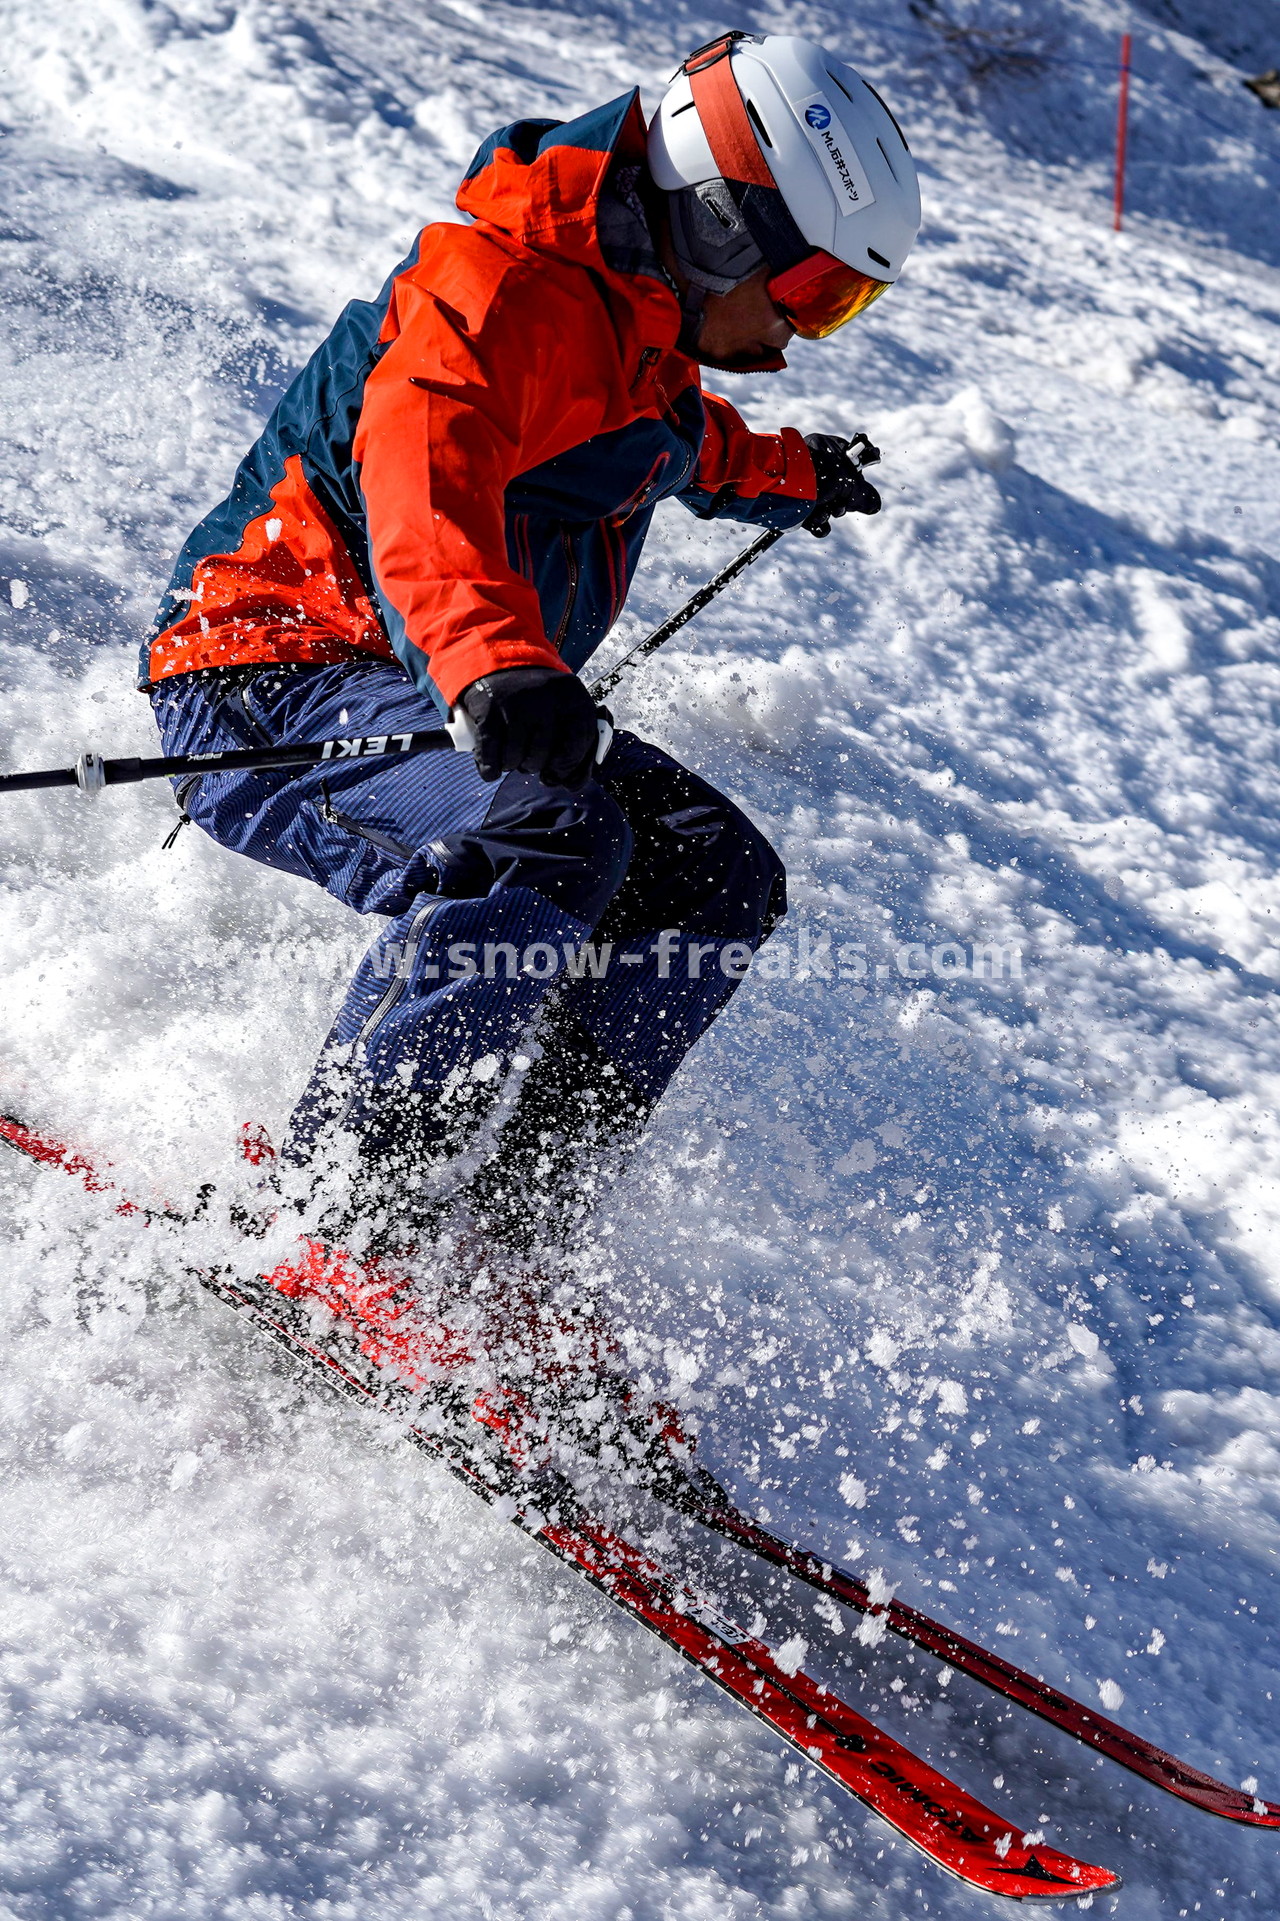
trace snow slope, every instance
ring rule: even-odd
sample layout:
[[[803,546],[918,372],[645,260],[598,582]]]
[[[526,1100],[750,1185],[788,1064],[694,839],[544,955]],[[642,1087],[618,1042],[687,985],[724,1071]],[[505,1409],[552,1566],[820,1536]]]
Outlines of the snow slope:
[[[860,326],[731,391],[758,424],[868,428],[884,449],[885,514],[818,545],[799,533],[634,682],[619,710],[735,794],[772,831],[792,871],[793,916],[659,1115],[601,1277],[651,1378],[699,1414],[707,1456],[757,1508],[1225,1777],[1280,1794],[1275,1557],[1280,1535],[1280,1042],[1278,404],[1280,127],[1238,82],[1280,58],[1280,7],[1164,0],[1131,10],[1138,62],[1128,231],[1109,231],[1109,147],[1120,9],[1105,0],[995,8],[877,0],[874,21],[836,5],[755,6],[735,18],[825,36],[885,89],[923,162],[927,227],[906,279]],[[6,1165],[0,1650],[6,1688],[0,1917],[592,1918],[627,1921],[987,1914],[484,1512],[363,1420],[308,1397],[224,1315],[168,1278],[162,1246],[54,1177]],[[517,112],[563,115],[663,74],[724,19],[695,4],[224,0],[9,0],[3,20],[0,765],[58,764],[84,747],[148,750],[150,711],[131,688],[134,647],[178,542],[223,485],[273,397],[346,299],[374,288],[422,220],[440,216],[478,139]],[[139,789],[89,805],[64,794],[3,802],[4,1100],[180,1195],[226,1164],[241,1119],[282,1120],[368,932],[321,894],[234,861],[190,831],[166,854],[167,796]],[[1015,1819],[1124,1873],[1116,1915],[1235,1921],[1280,1903],[1277,1841],[1199,1817],[844,1623],[748,1581],[749,1593],[871,1712]],[[661,520],[619,640],[636,636],[738,545],[674,509]],[[1017,977],[975,979],[974,943],[1019,950]],[[830,950],[862,943],[866,980],[823,978]]]

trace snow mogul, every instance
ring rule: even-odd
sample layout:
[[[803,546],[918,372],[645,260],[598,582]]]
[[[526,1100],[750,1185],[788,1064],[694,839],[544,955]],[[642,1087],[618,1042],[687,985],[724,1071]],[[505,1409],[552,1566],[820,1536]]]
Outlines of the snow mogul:
[[[780,528],[880,505],[841,438],[750,431],[728,401],[703,390],[700,371],[781,371],[790,340],[828,338],[895,283],[920,224],[916,170],[894,115],[855,70],[806,39],[730,32],[696,52],[679,69],[647,130],[636,91],[568,123],[525,119],[494,133],[475,156],[456,200],[469,224],[431,223],[373,301],[353,301],[288,390],[218,504],[186,541],[141,664],[167,754],[408,732],[465,715],[474,752],[341,760],[299,770],[211,773],[178,782],[178,802],[217,843],[316,884],[383,925],[357,970],[289,1127],[281,1163],[327,1233],[407,1244],[451,1209],[519,1252],[566,1236],[785,910],[785,870],[758,828],[710,784],[640,737],[608,731],[579,674],[620,613],[658,500],[674,495],[698,517]]]

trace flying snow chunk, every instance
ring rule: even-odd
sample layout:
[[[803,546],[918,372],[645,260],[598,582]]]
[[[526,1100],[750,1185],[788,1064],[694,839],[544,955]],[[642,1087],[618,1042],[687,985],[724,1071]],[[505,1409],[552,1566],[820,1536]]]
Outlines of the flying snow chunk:
[[[1070,1324],[1067,1329],[1068,1339],[1073,1349],[1084,1358],[1093,1358],[1098,1352],[1100,1343],[1098,1335],[1092,1330],[1080,1324]]]
[[[179,1490],[189,1485],[200,1471],[201,1463],[198,1453],[185,1451],[176,1458],[170,1472],[170,1487]]]
[[[859,1509],[865,1507],[867,1496],[867,1488],[864,1482],[852,1474],[845,1474],[839,1479],[839,1491],[845,1502],[852,1507]]]
[[[1125,1698],[1123,1689],[1113,1680],[1105,1679],[1099,1683],[1098,1693],[1102,1704],[1108,1711],[1118,1710],[1122,1705]]]
[[[804,1638],[798,1635],[791,1638],[775,1651],[774,1658],[777,1665],[784,1674],[794,1676],[801,1668],[808,1651],[808,1644]]]
[[[867,1585],[870,1602],[876,1606],[885,1606],[892,1599],[895,1591],[895,1584],[890,1582],[882,1569],[871,1569],[867,1577]]]
[[[866,1355],[876,1366],[887,1369],[893,1366],[898,1357],[900,1350],[898,1344],[883,1330],[877,1330],[866,1343]]]

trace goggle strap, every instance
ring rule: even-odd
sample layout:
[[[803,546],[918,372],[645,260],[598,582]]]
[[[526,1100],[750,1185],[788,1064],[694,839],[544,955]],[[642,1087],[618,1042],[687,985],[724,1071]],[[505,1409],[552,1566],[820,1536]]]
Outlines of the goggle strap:
[[[725,180],[776,190],[776,184],[749,118],[742,96],[732,72],[730,50],[737,36],[727,35],[703,49],[684,66],[691,83],[693,100],[717,170]]]
[[[732,71],[730,56],[734,43],[748,36],[732,31],[698,50],[685,64],[695,106],[717,169],[727,185],[758,247],[774,272],[782,272],[812,252],[812,244],[801,234],[771,173]]]
[[[784,299],[812,280],[830,271],[831,267],[842,265],[834,257],[819,249],[811,249],[805,258],[773,277],[769,284],[769,290],[772,297]]]

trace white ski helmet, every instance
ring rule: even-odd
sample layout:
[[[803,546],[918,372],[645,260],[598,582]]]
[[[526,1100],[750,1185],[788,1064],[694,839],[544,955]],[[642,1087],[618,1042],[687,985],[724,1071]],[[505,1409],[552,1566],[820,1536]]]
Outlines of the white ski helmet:
[[[853,317],[897,279],[920,226],[920,200],[916,170],[900,126],[879,96],[854,70],[808,39],[731,32],[691,54],[668,87],[648,132],[648,165],[656,185],[681,203],[672,227],[678,254],[700,218],[711,242],[707,272],[692,275],[702,287],[719,291],[736,283],[747,260],[772,268],[768,291],[802,337],[822,338]],[[717,250],[715,224],[738,233],[725,232]]]

